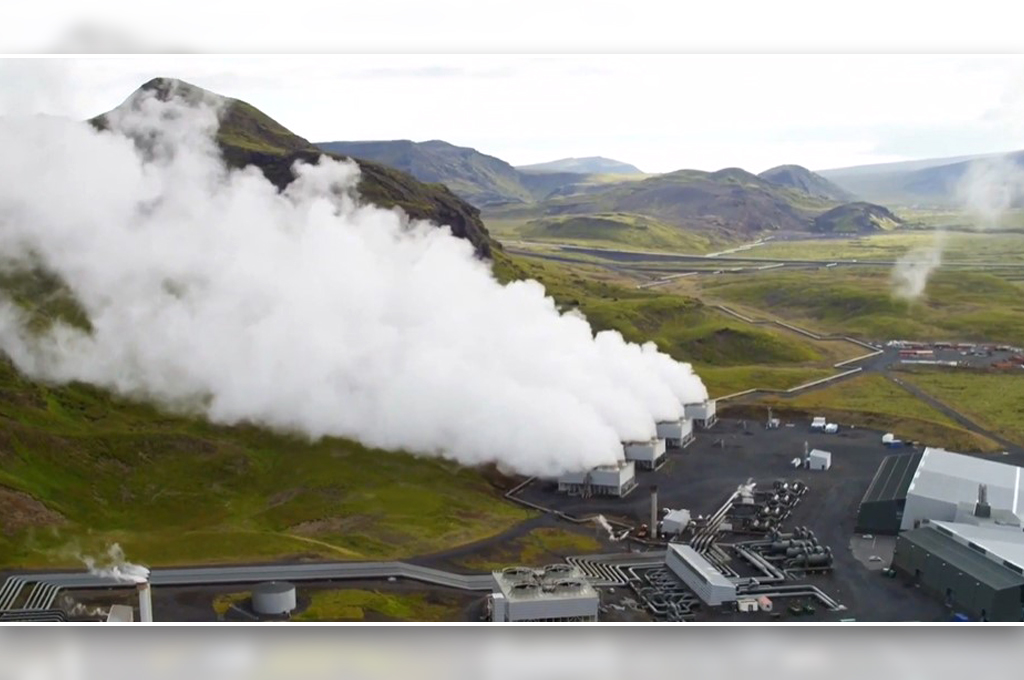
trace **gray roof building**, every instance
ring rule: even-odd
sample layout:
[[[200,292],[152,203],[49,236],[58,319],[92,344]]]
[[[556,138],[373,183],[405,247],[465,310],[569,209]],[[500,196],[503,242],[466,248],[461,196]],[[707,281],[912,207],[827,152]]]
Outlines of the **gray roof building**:
[[[858,514],[856,528],[859,532],[896,535],[900,529],[908,491],[922,457],[922,452],[887,456],[881,463],[861,502]]]

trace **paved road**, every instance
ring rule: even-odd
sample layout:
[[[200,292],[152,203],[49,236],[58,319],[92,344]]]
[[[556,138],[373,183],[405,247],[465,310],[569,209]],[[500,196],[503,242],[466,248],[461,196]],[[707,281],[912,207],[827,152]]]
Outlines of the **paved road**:
[[[153,586],[176,586],[247,583],[277,580],[296,581],[320,581],[333,580],[403,578],[464,590],[486,591],[491,589],[492,579],[489,574],[463,575],[401,562],[335,562],[275,565],[206,567],[151,570],[150,580]],[[27,583],[43,582],[70,589],[130,587],[131,583],[83,572],[27,573],[10,577],[3,588],[7,589],[15,578]]]

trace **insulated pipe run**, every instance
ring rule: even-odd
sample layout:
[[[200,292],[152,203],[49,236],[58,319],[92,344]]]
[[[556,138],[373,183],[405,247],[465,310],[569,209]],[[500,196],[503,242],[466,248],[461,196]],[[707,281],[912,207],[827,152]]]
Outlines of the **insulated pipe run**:
[[[657,538],[658,533],[657,529],[658,515],[658,489],[657,485],[652,485],[650,488],[650,534],[653,538]]]
[[[137,588],[139,601],[140,622],[153,622],[153,613],[150,582],[147,580],[137,584]]]

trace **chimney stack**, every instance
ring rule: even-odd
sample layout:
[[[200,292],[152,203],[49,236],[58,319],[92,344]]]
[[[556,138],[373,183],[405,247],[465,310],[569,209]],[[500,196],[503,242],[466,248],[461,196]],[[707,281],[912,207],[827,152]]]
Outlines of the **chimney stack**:
[[[650,487],[650,535],[657,538],[658,506],[658,498],[657,494],[658,490],[657,484]]]
[[[148,579],[137,584],[137,589],[139,602],[140,618],[140,622],[153,622],[153,613],[151,593],[151,587]]]
[[[975,516],[981,518],[991,518],[991,507],[987,501],[987,484],[979,484],[978,495],[978,500],[975,509]]]

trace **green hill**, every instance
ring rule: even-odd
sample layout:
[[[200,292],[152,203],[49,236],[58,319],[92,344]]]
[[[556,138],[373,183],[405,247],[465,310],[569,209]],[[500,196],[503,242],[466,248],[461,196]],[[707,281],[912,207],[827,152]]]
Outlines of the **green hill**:
[[[147,82],[120,106],[133,106],[141,92],[155,92],[158,97],[167,99],[172,91],[191,99],[212,98],[225,103],[226,109],[222,116],[217,140],[226,161],[232,167],[257,166],[280,189],[294,179],[291,168],[296,161],[317,163],[324,152],[305,139],[293,133],[247,102],[220,96],[191,84],[171,78],[156,78]],[[482,256],[490,255],[491,242],[477,210],[441,185],[424,183],[401,171],[376,162],[358,159],[363,176],[359,188],[364,199],[384,207],[399,207],[412,217],[450,225],[455,235],[470,240]],[[106,113],[91,120],[97,127],[104,128]],[[325,153],[342,160],[345,155]]]
[[[460,147],[438,140],[417,143],[407,140],[388,141],[322,142],[316,146],[327,151],[376,162],[407,172],[421,181],[441,183],[477,207],[507,203],[526,203],[535,200],[531,189],[524,185],[519,172],[505,161],[479,152],[472,148]]]
[[[902,225],[904,221],[882,206],[864,202],[855,202],[841,205],[817,216],[813,223],[813,230],[818,232],[832,234],[861,234],[895,229]]]
[[[781,165],[762,172],[758,176],[774,184],[799,190],[811,196],[833,201],[853,201],[855,196],[821,176],[799,165]]]

